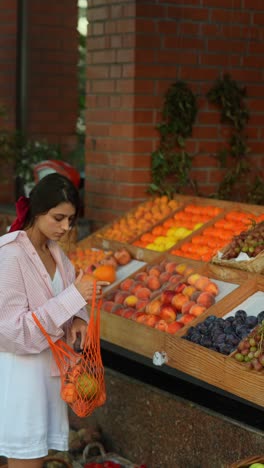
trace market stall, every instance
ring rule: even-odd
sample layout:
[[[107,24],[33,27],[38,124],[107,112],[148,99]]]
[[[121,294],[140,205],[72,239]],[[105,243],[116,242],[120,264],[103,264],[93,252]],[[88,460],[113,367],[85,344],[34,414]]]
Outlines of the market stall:
[[[264,370],[263,328],[264,310],[264,210],[263,206],[240,204],[216,200],[176,195],[172,201],[163,196],[147,201],[111,224],[79,242],[69,254],[77,270],[82,266],[88,275],[93,275],[99,265],[115,268],[115,275],[110,284],[104,291],[103,304],[101,315],[101,336],[103,345],[131,358],[135,357],[160,371],[188,378],[263,408]],[[103,268],[104,274],[108,274],[107,268]]]

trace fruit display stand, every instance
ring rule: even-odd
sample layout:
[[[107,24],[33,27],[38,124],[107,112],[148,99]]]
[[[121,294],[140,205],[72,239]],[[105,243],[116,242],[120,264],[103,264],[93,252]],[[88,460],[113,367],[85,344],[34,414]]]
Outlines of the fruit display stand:
[[[177,242],[177,250],[186,243],[191,242],[194,237],[203,234],[204,230],[212,226],[218,221],[225,220],[225,216],[231,212],[243,212],[256,217],[263,215],[264,208],[260,206],[228,202],[217,200],[195,197],[181,196],[177,207],[173,206],[173,210],[161,219],[155,219],[152,226],[145,230],[142,226],[142,231],[127,241],[104,237],[104,233],[111,228],[111,224],[76,244],[80,249],[95,248],[114,251],[124,247],[129,251],[134,260],[139,262],[137,269],[133,270],[129,269],[123,270],[123,274],[105,293],[116,291],[124,279],[129,278],[134,279],[138,273],[145,270],[148,265],[155,265],[164,261],[187,265],[200,275],[204,275],[218,284],[220,292],[215,303],[191,322],[187,323],[173,334],[169,333],[105,310],[101,311],[101,334],[102,342],[136,357],[141,357],[151,365],[155,364],[155,356],[160,356],[164,360],[156,365],[162,374],[166,372],[172,374],[185,376],[210,387],[247,402],[259,408],[263,408],[263,397],[264,385],[263,372],[250,369],[242,363],[236,361],[231,352],[227,355],[192,342],[185,338],[189,329],[196,326],[212,315],[222,318],[239,309],[245,301],[249,301],[258,292],[264,296],[264,276],[260,274],[243,270],[228,267],[228,261],[224,266],[207,261],[202,261],[173,254],[174,246],[162,251],[157,251],[142,247],[136,242],[144,232],[150,232],[154,226],[158,226],[189,205],[208,207],[215,206],[219,208],[212,217]],[[136,208],[128,214],[136,213]],[[165,289],[166,284],[158,293]]]

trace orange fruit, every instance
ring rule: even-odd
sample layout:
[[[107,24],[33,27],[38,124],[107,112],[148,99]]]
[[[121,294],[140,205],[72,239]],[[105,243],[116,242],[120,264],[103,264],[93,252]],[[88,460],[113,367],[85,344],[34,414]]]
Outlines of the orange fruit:
[[[111,265],[100,265],[93,271],[93,275],[97,280],[102,281],[106,281],[110,283],[113,283],[116,279],[116,272],[115,268]]]

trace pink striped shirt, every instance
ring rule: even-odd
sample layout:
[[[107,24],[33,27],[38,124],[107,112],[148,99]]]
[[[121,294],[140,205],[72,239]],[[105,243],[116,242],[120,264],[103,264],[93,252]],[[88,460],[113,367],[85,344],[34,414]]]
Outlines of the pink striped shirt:
[[[14,231],[0,237],[0,352],[9,352],[18,354],[38,353],[49,347],[46,339],[35,323],[32,317],[33,310],[52,340],[56,341],[64,335],[72,321],[73,315],[88,320],[85,301],[74,285],[75,273],[73,265],[55,242],[49,240],[49,247],[62,277],[65,289],[61,293],[54,297],[52,290],[51,278],[27,235],[25,231]]]

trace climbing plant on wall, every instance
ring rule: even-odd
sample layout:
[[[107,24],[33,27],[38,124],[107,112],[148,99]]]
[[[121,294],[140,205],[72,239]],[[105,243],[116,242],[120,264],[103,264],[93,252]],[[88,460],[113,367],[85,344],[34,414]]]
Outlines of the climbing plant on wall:
[[[208,100],[219,108],[221,115],[221,123],[231,126],[231,134],[224,148],[219,151],[216,156],[218,158],[221,168],[225,169],[224,175],[215,194],[216,198],[228,200],[235,200],[244,202],[260,204],[264,202],[264,192],[263,190],[264,182],[259,175],[253,175],[249,156],[250,150],[247,143],[246,126],[249,120],[249,112],[245,102],[247,95],[246,88],[241,86],[226,73],[223,77],[217,80],[207,94]]]
[[[158,124],[157,128],[160,134],[160,143],[158,149],[151,154],[152,168],[152,182],[149,189],[150,193],[166,194],[169,196],[176,192],[181,193],[186,186],[191,186],[196,193],[196,183],[190,179],[190,171],[192,164],[192,157],[186,150],[186,139],[191,136],[193,127],[197,113],[197,106],[196,97],[186,83],[178,81],[171,85],[165,95],[164,103],[162,113],[162,121]]]

